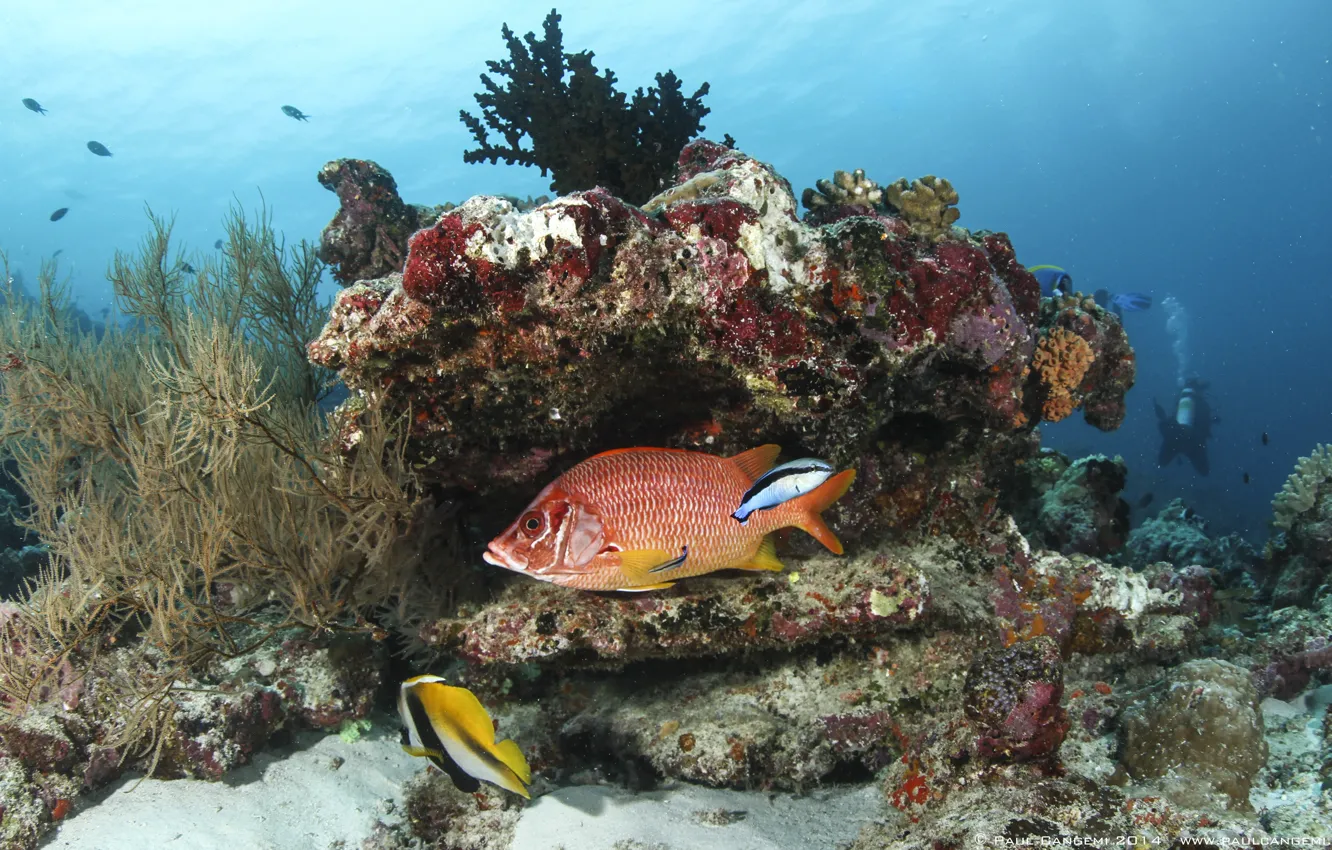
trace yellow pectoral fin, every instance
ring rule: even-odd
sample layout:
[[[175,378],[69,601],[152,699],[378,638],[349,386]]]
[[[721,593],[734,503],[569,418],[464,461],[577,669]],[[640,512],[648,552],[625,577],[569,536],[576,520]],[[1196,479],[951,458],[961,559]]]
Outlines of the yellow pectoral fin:
[[[778,572],[784,570],[784,564],[777,558],[774,539],[770,534],[763,539],[757,551],[749,562],[738,567],[738,569],[751,570],[773,571]]]
[[[402,749],[408,754],[415,757],[426,758],[442,758],[443,754],[438,751],[423,747],[403,744]]]
[[[623,590],[638,590],[655,589],[662,586],[661,579],[684,565],[687,560],[687,551],[677,556],[662,550],[630,550],[618,553],[620,561],[620,570],[625,579]]]

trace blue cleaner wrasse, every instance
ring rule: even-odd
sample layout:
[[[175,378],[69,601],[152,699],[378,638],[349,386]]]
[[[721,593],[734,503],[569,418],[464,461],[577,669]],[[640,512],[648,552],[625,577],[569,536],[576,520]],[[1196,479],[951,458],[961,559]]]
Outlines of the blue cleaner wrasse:
[[[478,791],[482,780],[530,799],[527,787],[531,782],[531,771],[518,745],[509,739],[496,742],[494,722],[475,695],[468,689],[445,684],[443,678],[433,675],[421,675],[406,680],[401,684],[398,707],[404,727],[402,747],[410,755],[427,758],[449,776],[457,788],[468,793]]]
[[[803,458],[777,465],[756,479],[743,496],[739,506],[731,517],[744,524],[755,511],[769,509],[799,497],[818,488],[834,474],[834,469],[828,462],[815,458]]]

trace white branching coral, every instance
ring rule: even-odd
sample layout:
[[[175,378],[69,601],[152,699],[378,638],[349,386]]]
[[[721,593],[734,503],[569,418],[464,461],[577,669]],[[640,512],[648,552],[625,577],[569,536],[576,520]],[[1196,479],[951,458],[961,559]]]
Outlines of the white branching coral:
[[[1320,487],[1332,477],[1332,445],[1318,444],[1310,456],[1299,458],[1295,468],[1273,501],[1274,518],[1273,523],[1278,528],[1289,530],[1297,517],[1313,508],[1317,502]]]

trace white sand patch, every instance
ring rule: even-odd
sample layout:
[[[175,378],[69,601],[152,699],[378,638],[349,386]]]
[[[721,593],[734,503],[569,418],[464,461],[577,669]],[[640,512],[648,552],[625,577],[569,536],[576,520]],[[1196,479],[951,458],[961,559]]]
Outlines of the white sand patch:
[[[321,850],[358,848],[377,822],[395,823],[402,818],[402,786],[425,767],[425,761],[408,756],[398,745],[398,729],[388,717],[378,718],[374,730],[351,744],[334,735],[304,734],[295,747],[263,754],[218,782],[122,779],[108,789],[81,800],[78,808],[42,846],[46,850],[237,850]],[[868,821],[884,815],[882,792],[875,785],[817,790],[807,795],[719,790],[680,783],[666,790],[638,793],[605,786],[573,786],[539,797],[522,812],[512,844],[513,850],[608,850],[627,847],[680,850],[786,850],[793,847],[832,850],[851,841]]]
[[[703,850],[832,850],[851,841],[868,821],[883,815],[883,796],[876,784],[856,788],[819,790],[804,796],[771,793],[730,791],[683,785],[667,790],[638,793],[600,786],[566,787],[536,800],[522,813],[510,850],[609,850],[628,847]]]
[[[51,850],[137,850],[180,847],[184,850],[323,850],[339,839],[354,848],[367,836],[377,819],[392,820],[401,803],[401,785],[426,764],[400,750],[397,730],[386,719],[353,744],[335,735],[302,734],[298,748],[259,755],[251,764],[231,772],[220,782],[193,780],[145,780],[136,785],[137,777],[121,779],[108,791],[80,801],[79,811],[67,818],[42,847]],[[345,760],[335,771],[332,766],[337,758]]]

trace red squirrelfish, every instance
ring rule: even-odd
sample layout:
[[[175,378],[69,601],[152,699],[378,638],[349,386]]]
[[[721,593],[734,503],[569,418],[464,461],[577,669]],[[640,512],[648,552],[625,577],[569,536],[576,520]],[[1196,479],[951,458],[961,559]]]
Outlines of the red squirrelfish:
[[[636,448],[607,451],[574,466],[542,490],[515,522],[490,543],[484,558],[488,563],[561,585],[593,591],[642,591],[668,587],[679,579],[725,569],[782,570],[770,533],[786,527],[800,527],[837,555],[843,547],[819,515],[847,491],[855,477],[854,469],[834,475],[809,492],[749,515],[743,524],[733,517],[753,482],[773,465],[781,447],[767,444],[730,458],[674,449]]]

